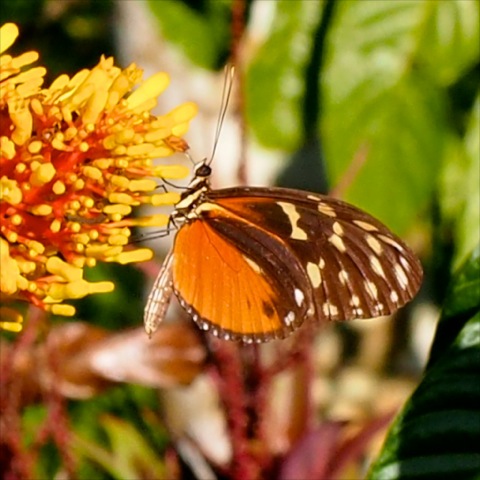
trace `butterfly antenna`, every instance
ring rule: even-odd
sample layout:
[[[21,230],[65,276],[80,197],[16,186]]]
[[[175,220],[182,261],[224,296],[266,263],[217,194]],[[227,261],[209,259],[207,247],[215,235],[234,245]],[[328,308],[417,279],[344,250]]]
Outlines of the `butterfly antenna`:
[[[234,65],[227,65],[225,68],[225,77],[222,91],[221,104],[220,111],[215,132],[214,143],[211,155],[207,165],[210,165],[212,162],[216,151],[220,136],[221,131],[228,107],[229,102],[233,86],[235,73],[235,69]]]

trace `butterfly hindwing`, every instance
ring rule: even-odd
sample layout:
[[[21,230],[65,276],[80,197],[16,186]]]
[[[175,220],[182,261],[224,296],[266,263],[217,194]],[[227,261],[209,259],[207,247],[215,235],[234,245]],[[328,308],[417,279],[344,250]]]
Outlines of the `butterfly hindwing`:
[[[300,325],[308,314],[313,314],[314,310],[310,282],[295,254],[284,246],[280,239],[266,231],[236,218],[225,216],[222,209],[209,208],[201,219],[192,221],[182,227],[175,238],[173,276],[177,297],[201,328],[207,329],[223,338],[238,339],[245,341],[262,341],[272,338],[282,338]]]

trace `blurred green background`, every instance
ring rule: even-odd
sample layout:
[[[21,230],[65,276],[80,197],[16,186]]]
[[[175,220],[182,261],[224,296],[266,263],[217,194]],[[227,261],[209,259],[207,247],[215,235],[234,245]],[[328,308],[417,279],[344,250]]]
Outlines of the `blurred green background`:
[[[276,184],[325,192],[335,189],[343,198],[372,213],[409,242],[422,258],[426,273],[424,287],[417,302],[441,308],[454,271],[468,258],[480,241],[480,82],[479,2],[475,0],[363,0],[287,1],[252,0],[244,2],[244,29],[241,47],[244,112],[250,145],[276,152]],[[134,22],[147,17],[161,41],[171,52],[164,65],[175,65],[176,59],[188,68],[192,77],[212,72],[218,79],[231,52],[233,0],[151,0],[147,2],[103,0],[20,0],[1,3],[0,23],[15,22],[20,26],[20,37],[10,51],[18,54],[30,49],[40,51],[39,64],[47,66],[47,85],[61,73],[72,74],[82,68],[92,68],[102,54],[116,56],[118,65],[127,59],[143,67],[142,59],[131,59],[125,51],[125,38],[144,37],[146,26]],[[139,431],[146,444],[139,447],[139,451],[164,450],[167,437],[163,427],[146,422],[139,411],[156,407],[157,394],[146,388],[123,386],[96,399],[70,404],[71,417],[78,430],[99,441],[119,434],[136,440]],[[89,274],[96,279],[116,279],[116,291],[110,295],[98,295],[79,302],[79,318],[112,330],[139,325],[143,303],[143,275],[131,267],[100,266]],[[98,463],[82,462],[79,478],[125,478],[125,471],[106,461],[98,468]],[[45,447],[38,466],[39,478],[52,478],[60,461],[54,448]],[[42,406],[30,407],[25,415],[26,430],[34,430],[46,414]],[[101,411],[116,415],[125,423],[104,422],[101,428],[96,419]],[[125,4],[144,12],[125,24]],[[149,44],[145,56],[156,56],[157,45]],[[261,161],[261,154],[250,167],[252,174]]]

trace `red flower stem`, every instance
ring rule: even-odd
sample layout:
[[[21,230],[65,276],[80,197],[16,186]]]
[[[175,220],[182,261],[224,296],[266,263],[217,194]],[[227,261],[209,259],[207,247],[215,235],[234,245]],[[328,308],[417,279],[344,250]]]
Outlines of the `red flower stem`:
[[[247,428],[249,423],[246,407],[247,403],[243,374],[243,367],[239,350],[241,346],[213,340],[212,345],[212,354],[218,375],[218,388],[220,398],[223,404],[232,448],[232,458],[228,470],[228,476],[233,480],[253,480],[258,478],[258,468],[256,460],[250,451]]]
[[[47,345],[48,359],[49,367],[52,373],[52,383],[47,395],[46,401],[48,408],[48,418],[45,425],[48,433],[50,433],[57,447],[62,459],[64,467],[69,479],[73,480],[76,478],[75,469],[75,462],[72,455],[71,444],[71,433],[69,427],[68,415],[66,411],[66,401],[56,386],[57,375],[60,360],[56,346],[47,340],[48,344]]]
[[[29,478],[33,478],[33,469],[36,453],[33,449],[26,450],[22,443],[22,428],[20,391],[22,390],[22,377],[13,375],[13,368],[16,363],[16,358],[21,358],[28,355],[28,351],[32,349],[41,325],[46,314],[41,310],[31,306],[24,330],[17,338],[1,367],[0,374],[0,429],[1,435],[0,439],[1,451],[0,457],[1,469],[6,480],[13,480]]]
[[[239,161],[237,173],[237,179],[240,184],[248,184],[247,173],[247,163],[246,148],[247,132],[245,116],[245,90],[244,86],[241,53],[241,41],[245,31],[245,10],[246,4],[245,0],[234,0],[232,6],[232,24],[231,61],[236,70],[235,74],[237,81],[237,87],[235,99],[234,112],[239,119],[240,133],[240,148]]]

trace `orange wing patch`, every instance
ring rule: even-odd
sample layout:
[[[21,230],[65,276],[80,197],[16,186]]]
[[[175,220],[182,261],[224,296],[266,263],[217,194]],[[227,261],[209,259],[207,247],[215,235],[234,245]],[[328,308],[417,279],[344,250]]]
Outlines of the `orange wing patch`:
[[[225,339],[240,339],[244,341],[261,341],[267,338],[281,338],[291,331],[301,319],[295,318],[293,311],[286,314],[277,307],[282,304],[281,292],[276,291],[275,282],[268,278],[255,261],[249,258],[219,235],[205,222],[197,220],[183,226],[176,235],[174,249],[173,276],[174,290],[180,302],[201,328]]]

